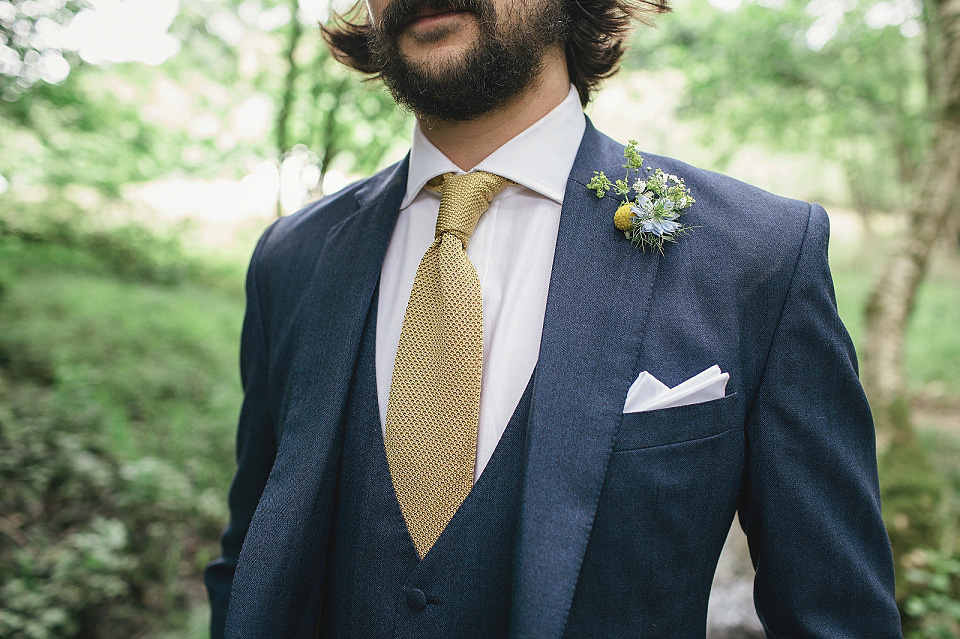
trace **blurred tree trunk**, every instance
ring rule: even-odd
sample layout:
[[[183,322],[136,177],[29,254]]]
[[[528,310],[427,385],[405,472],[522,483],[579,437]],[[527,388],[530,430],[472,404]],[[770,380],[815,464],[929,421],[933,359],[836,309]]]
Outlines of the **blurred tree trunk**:
[[[911,553],[918,548],[938,548],[942,537],[943,486],[913,425],[903,363],[905,333],[918,288],[926,273],[932,249],[954,224],[960,209],[960,0],[924,0],[929,111],[934,116],[933,139],[916,175],[912,205],[908,209],[900,244],[893,250],[867,300],[865,314],[862,378],[874,410],[879,438],[879,466],[885,523],[892,543],[897,579],[897,599],[901,607],[905,636],[918,629],[919,621],[902,610],[904,602],[919,587],[908,580]]]
[[[323,71],[331,60],[331,53],[327,47],[321,47],[312,68],[318,70],[312,93],[314,105],[319,102],[323,93],[332,96],[332,104],[327,108],[315,110],[316,120],[312,129],[311,148],[315,150],[319,156],[320,168],[319,190],[322,192],[324,180],[333,160],[343,148],[338,130],[337,121],[341,109],[348,105],[344,103],[350,88],[350,83],[357,81],[347,74],[331,84],[330,79],[322,76]]]
[[[927,57],[931,111],[936,117],[932,144],[918,172],[913,205],[909,208],[903,238],[886,263],[868,298],[866,306],[862,377],[877,414],[878,428],[888,441],[898,436],[882,432],[896,421],[888,419],[891,405],[904,398],[905,382],[903,360],[905,332],[918,287],[926,273],[932,248],[952,227],[960,209],[960,0],[927,0],[925,4],[928,30]]]
[[[865,179],[863,167],[856,159],[844,159],[840,162],[843,168],[853,204],[864,231],[864,244],[868,246],[874,245],[876,238],[872,222],[873,214],[873,205],[869,196],[869,180]]]
[[[285,155],[290,148],[287,124],[295,97],[295,86],[299,72],[299,68],[296,61],[296,52],[303,33],[303,26],[298,17],[299,5],[299,0],[290,0],[291,25],[285,57],[288,65],[284,83],[280,107],[277,115],[276,130],[278,153],[278,168],[282,164]],[[278,189],[276,208],[276,214],[278,218],[282,216],[281,195]]]

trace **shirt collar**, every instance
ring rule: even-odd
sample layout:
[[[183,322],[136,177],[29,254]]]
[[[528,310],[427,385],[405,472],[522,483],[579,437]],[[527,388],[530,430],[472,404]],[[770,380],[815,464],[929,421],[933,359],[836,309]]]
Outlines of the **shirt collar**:
[[[567,179],[574,162],[586,124],[576,89],[572,85],[570,91],[561,104],[531,126],[510,140],[478,164],[473,170],[483,170],[500,175],[555,201],[562,205]],[[419,125],[415,123],[411,150],[406,192],[400,208],[406,209],[432,177],[448,172],[463,173],[460,169],[426,138]]]

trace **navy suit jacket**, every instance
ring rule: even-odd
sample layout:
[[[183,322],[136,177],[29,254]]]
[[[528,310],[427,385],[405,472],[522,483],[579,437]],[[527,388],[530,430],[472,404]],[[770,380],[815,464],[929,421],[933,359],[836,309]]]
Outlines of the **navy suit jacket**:
[[[622,173],[623,147],[588,125],[565,192],[533,391],[512,586],[511,637],[519,639],[650,637],[704,637],[707,598],[721,547],[737,511],[756,567],[755,601],[768,636],[780,638],[900,638],[889,543],[881,520],[872,419],[858,380],[853,346],[838,317],[827,259],[828,220],[822,207],[780,197],[664,157],[646,155],[646,165],[683,177],[696,200],[683,219],[696,228],[660,253],[636,249],[612,224],[617,198],[599,198],[585,187],[595,170]],[[205,571],[213,609],[213,636],[314,639],[343,437],[341,420],[364,324],[406,185],[407,160],[275,223],[261,238],[250,265],[240,358],[245,397],[239,422],[237,471],[230,493],[231,520],[222,538],[223,555]],[[623,415],[627,388],[646,369],[670,387],[715,364],[730,374],[726,397],[708,403]]]

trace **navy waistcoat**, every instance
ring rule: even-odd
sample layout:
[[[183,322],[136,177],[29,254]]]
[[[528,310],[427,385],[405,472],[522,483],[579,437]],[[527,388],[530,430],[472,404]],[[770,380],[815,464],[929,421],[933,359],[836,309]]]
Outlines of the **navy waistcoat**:
[[[377,297],[375,294],[364,328],[362,343],[346,410],[344,444],[333,530],[330,541],[318,638],[357,639],[504,638],[508,637],[514,543],[517,528],[527,424],[532,384],[528,385],[491,459],[468,496],[429,553],[420,561],[408,532],[390,479],[378,409],[375,364]]]

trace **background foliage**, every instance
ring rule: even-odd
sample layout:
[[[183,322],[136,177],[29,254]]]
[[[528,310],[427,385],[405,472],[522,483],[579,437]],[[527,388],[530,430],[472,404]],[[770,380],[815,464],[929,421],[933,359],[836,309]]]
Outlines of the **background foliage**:
[[[929,143],[930,128],[923,49],[922,24],[925,17],[923,5],[912,1],[771,1],[717,3],[737,10],[719,11],[707,2],[678,3],[676,18],[663,21],[662,29],[651,37],[644,37],[631,52],[632,63],[639,66],[664,65],[681,70],[688,81],[679,115],[711,124],[704,129],[704,142],[716,151],[718,165],[723,166],[743,143],[759,143],[773,151],[808,152],[836,166],[843,174],[850,205],[866,218],[874,210],[891,211],[905,205],[917,167]]]

